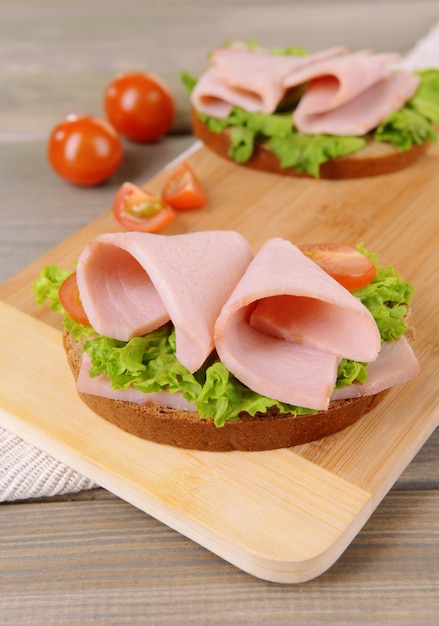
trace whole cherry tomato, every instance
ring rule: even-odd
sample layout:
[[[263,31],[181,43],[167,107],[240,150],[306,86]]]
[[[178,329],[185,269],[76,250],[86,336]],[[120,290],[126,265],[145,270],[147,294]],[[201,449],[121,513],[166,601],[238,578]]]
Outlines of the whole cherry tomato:
[[[104,92],[104,109],[109,120],[116,130],[128,139],[138,142],[151,142],[155,141],[167,133],[171,127],[175,114],[175,105],[173,97],[168,87],[159,77],[149,73],[127,73],[115,77],[107,86]]]
[[[106,180],[116,171],[122,161],[122,146],[119,136],[112,126],[105,120],[92,115],[69,115],[56,126],[51,132],[48,143],[48,159],[55,172],[69,182],[86,186],[93,186]]]
[[[339,244],[321,243],[322,244],[304,245],[299,246],[300,250],[320,266],[324,270],[347,289],[351,291],[358,289],[370,283],[375,277],[376,269],[372,260],[367,256],[363,254],[355,247],[348,245]]]

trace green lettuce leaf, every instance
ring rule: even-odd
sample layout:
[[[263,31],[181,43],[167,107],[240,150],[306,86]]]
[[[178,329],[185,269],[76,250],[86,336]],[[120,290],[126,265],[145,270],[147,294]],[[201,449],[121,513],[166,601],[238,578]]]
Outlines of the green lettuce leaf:
[[[368,253],[360,243],[359,249],[365,254],[374,260],[376,267],[376,274],[374,280],[366,286],[352,292],[355,296],[359,298],[373,316],[380,332],[381,337],[383,341],[393,341],[402,337],[405,333],[407,328],[404,319],[414,289],[410,284],[403,280],[392,266],[382,267],[379,263],[377,255]]]
[[[429,69],[416,72],[421,80],[420,84],[416,92],[409,102],[410,106],[427,119],[434,124],[439,124],[439,70],[435,69]]]
[[[192,94],[191,93],[194,88],[196,84],[198,79],[196,77],[189,73],[185,71],[183,71],[180,75],[180,79],[185,90],[188,94]]]
[[[58,312],[64,312],[60,302],[58,293],[61,285],[68,276],[72,274],[74,270],[63,270],[55,264],[50,264],[41,271],[34,283],[32,287],[38,305],[43,306],[48,300],[50,310]]]
[[[96,334],[94,330],[91,327],[82,325],[66,313],[64,312],[63,320],[63,324],[67,331],[74,337],[79,340]]]
[[[250,129],[244,126],[235,126],[231,128],[230,137],[230,141],[228,154],[232,159],[241,164],[247,162],[251,157],[254,151],[255,133]]]
[[[52,264],[43,268],[32,286],[35,296],[37,304],[42,307],[47,301],[50,309],[63,315],[63,324],[68,331],[77,339],[81,339],[91,334],[95,334],[94,330],[77,322],[64,311],[59,299],[59,290],[62,284],[67,277],[72,274],[74,270],[63,270],[55,264]]]
[[[365,383],[368,377],[367,370],[367,364],[347,359],[342,359],[339,365],[335,389],[338,389],[354,383],[355,382]]]
[[[400,150],[404,151],[409,149],[416,144],[422,144],[426,139],[432,142],[436,142],[436,134],[432,125],[425,117],[415,110],[407,106],[389,115],[384,122],[379,125],[374,134],[374,140],[389,143]]]
[[[109,379],[114,389],[124,389],[132,385],[141,391],[148,393],[166,390],[170,392],[182,392],[187,400],[194,401],[201,389],[200,385],[195,376],[179,363],[175,356],[175,332],[171,325],[166,325],[146,335],[123,342],[102,336],[87,340],[84,345],[84,351],[91,357],[92,366],[89,375],[93,377],[104,373]]]
[[[439,124],[439,70],[432,69],[416,72],[420,79],[419,85],[414,95],[405,104],[401,109],[392,113],[379,125],[374,134],[374,140],[389,143],[401,150],[407,150],[416,144],[420,144],[427,140],[435,142],[438,138],[433,124]]]
[[[280,163],[283,168],[292,167],[299,172],[305,172],[317,178],[319,177],[320,170],[320,166],[331,158],[349,155],[359,150],[365,146],[366,142],[363,137],[343,136],[315,135],[307,135],[296,133],[292,133],[288,136],[284,137],[273,137],[269,139],[268,144],[269,149],[279,158]]]

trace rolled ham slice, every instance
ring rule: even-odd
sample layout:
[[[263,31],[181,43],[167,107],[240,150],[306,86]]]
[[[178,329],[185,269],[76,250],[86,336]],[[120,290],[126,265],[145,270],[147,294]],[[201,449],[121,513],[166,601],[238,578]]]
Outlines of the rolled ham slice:
[[[215,345],[221,361],[237,378],[255,392],[294,405],[320,410],[327,410],[335,384],[339,360],[343,357],[366,362],[374,361],[378,356],[381,346],[380,334],[371,314],[358,299],[345,289],[291,243],[280,237],[268,241],[254,258],[221,311],[215,327]]]
[[[288,90],[302,85],[304,92],[293,115],[294,124],[299,132],[306,134],[352,135],[361,136],[375,128],[393,112],[399,109],[415,92],[419,84],[419,78],[406,69],[395,67],[400,55],[392,53],[374,54],[366,49],[349,54],[344,47],[336,47],[304,56],[276,55],[267,50],[248,50],[242,44],[216,50],[207,69],[199,79],[191,95],[192,106],[198,111],[219,118],[226,118],[234,106],[239,106],[250,112],[274,113]]]
[[[372,363],[367,365],[368,376],[367,381],[362,384],[353,384],[334,391],[331,400],[341,400],[355,398],[367,395],[374,395],[384,390],[409,381],[417,376],[420,370],[420,366],[411,346],[405,337],[403,337],[393,342],[385,342],[382,347],[379,357]]]
[[[81,301],[92,327],[100,334],[123,341],[153,331],[171,319],[176,331],[176,355],[179,361],[192,372],[200,368],[213,349],[213,327],[222,306],[243,274],[253,256],[249,243],[239,233],[231,231],[206,231],[170,236],[136,232],[103,234],[90,242],[78,259],[77,280]]]
[[[210,66],[198,81],[191,94],[191,102],[195,109],[201,113],[221,119],[227,118],[233,107],[237,106],[249,111],[254,112],[260,111],[263,105],[259,96],[243,90],[236,90],[220,80],[216,66]]]
[[[292,74],[286,78],[285,85],[290,86],[310,82],[293,115],[295,125],[300,132],[308,134],[363,135],[375,128],[392,112],[398,110],[415,93],[420,79],[404,69],[394,70],[391,65],[400,57],[394,54],[371,54],[364,51],[322,61]]]
[[[234,105],[251,112],[273,113],[283,98],[287,90],[284,79],[305,67],[325,58],[347,52],[344,47],[335,47],[306,56],[284,55],[275,55],[265,49],[249,50],[243,45],[236,44],[230,47],[217,49],[212,56],[210,65],[200,78],[191,95],[191,101],[196,110],[221,119],[227,117]]]

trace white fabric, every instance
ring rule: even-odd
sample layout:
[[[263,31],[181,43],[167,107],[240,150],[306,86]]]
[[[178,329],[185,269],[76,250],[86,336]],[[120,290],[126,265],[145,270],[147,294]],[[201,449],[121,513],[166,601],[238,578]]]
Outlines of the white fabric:
[[[47,497],[73,493],[98,487],[98,485],[17,437],[0,428],[0,502],[5,502],[32,498]]]

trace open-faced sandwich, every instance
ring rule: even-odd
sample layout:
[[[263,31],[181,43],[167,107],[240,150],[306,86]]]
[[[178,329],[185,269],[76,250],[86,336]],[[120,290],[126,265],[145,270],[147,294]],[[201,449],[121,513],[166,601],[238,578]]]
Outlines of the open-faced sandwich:
[[[50,298],[52,308],[64,314],[64,344],[80,398],[100,416],[134,435],[173,446],[214,451],[274,449],[309,442],[337,432],[361,418],[393,387],[417,376],[419,365],[411,346],[411,332],[406,325],[407,311],[412,289],[392,267],[381,267],[375,255],[367,253],[362,246],[330,245],[297,246],[281,237],[268,240],[255,255],[246,239],[235,231],[206,231],[171,236],[133,232],[103,234],[91,241],[80,255],[74,273],[52,265],[44,269],[34,285],[39,304]]]
[[[211,52],[206,70],[197,78],[184,74],[183,79],[190,94],[193,132],[209,148],[226,159],[263,171],[292,176],[307,176],[338,179],[374,176],[399,170],[415,162],[436,139],[435,127],[439,122],[439,69],[412,71],[398,65],[399,55],[391,53],[374,53],[368,50],[352,52],[340,46],[310,54],[300,49],[266,49],[254,43],[235,42]]]

